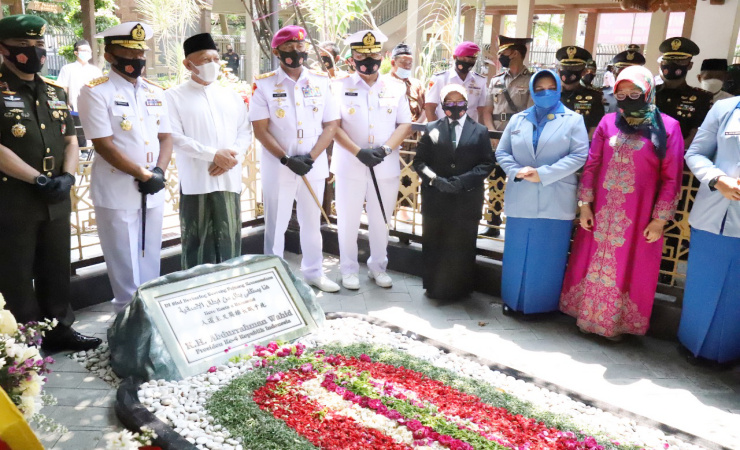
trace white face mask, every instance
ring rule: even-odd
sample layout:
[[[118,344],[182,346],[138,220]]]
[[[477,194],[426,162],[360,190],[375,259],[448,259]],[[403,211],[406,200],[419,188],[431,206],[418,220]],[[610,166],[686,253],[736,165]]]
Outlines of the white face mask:
[[[209,84],[213,82],[217,79],[220,72],[220,64],[213,62],[209,62],[199,66],[195,66],[198,72],[196,76],[204,82]]]
[[[78,52],[78,56],[81,61],[85,62],[89,62],[92,56],[92,53],[90,52]]]
[[[396,74],[399,78],[404,79],[406,79],[410,77],[412,73],[410,69],[405,69],[401,67],[397,68]]]
[[[707,79],[701,81],[701,88],[714,94],[718,93],[722,89],[723,81],[715,79]]]

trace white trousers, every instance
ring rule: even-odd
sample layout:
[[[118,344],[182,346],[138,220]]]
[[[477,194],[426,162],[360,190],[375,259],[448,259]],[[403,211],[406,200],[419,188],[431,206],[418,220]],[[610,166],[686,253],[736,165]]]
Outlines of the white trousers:
[[[358,246],[357,242],[361,220],[362,209],[365,201],[368,221],[370,254],[367,264],[369,270],[375,272],[386,272],[387,260],[388,231],[379,206],[378,198],[369,170],[363,179],[350,178],[337,176],[335,197],[336,201],[340,258],[340,270],[343,275],[350,274],[355,274],[359,272],[358,254]],[[399,187],[399,177],[377,179],[386,216],[390,222],[393,216]]]
[[[288,227],[292,212],[294,199],[296,202],[296,209],[297,217],[300,228],[300,243],[302,255],[301,272],[305,279],[310,280],[323,276],[323,256],[322,237],[320,229],[321,221],[321,214],[320,210],[301,177],[294,177],[293,180],[281,180],[280,183],[268,182],[263,184],[263,195],[265,215],[265,229],[264,254],[283,257],[285,242],[285,234]],[[325,183],[324,179],[308,181],[320,202],[323,198]]]
[[[123,210],[95,207],[95,212],[99,238],[106,263],[109,278],[114,295],[113,304],[117,312],[123,310],[127,304],[131,302],[134,294],[140,285],[160,276],[160,259],[162,240],[162,229],[164,205],[147,209],[146,222],[146,237],[145,256],[142,258],[141,243],[142,236],[141,229],[141,210]]]

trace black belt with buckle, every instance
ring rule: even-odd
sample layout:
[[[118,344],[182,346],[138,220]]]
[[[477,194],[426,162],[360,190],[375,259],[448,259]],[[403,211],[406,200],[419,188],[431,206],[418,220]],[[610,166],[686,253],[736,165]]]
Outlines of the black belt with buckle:
[[[502,121],[507,121],[511,119],[512,114],[500,113],[502,114],[492,114],[492,116],[493,120]]]

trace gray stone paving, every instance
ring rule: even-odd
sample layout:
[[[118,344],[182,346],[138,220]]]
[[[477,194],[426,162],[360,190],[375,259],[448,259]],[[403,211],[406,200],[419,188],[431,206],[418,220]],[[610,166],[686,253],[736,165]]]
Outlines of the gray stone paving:
[[[675,342],[658,340],[650,337],[634,338],[615,343],[583,335],[577,331],[574,320],[561,314],[532,321],[522,321],[503,316],[499,299],[476,293],[467,301],[451,304],[441,304],[425,297],[420,279],[397,273],[391,273],[395,283],[392,289],[378,288],[367,276],[362,266],[360,291],[341,290],[338,294],[319,293],[318,298],[326,312],[352,312],[370,315],[552,382],[705,438],[731,448],[740,448],[740,370],[717,372],[689,365],[677,354]],[[105,449],[104,435],[122,429],[114,413],[115,391],[102,381],[86,372],[81,365],[60,354],[45,389],[59,400],[58,406],[44,408],[43,412],[68,428],[67,435],[42,435],[45,448],[81,450]],[[108,304],[100,304],[77,312],[76,330],[105,338],[106,329],[114,317]],[[331,279],[340,282],[337,258],[327,255],[325,265]],[[286,259],[296,271],[299,266],[300,256],[289,254]]]

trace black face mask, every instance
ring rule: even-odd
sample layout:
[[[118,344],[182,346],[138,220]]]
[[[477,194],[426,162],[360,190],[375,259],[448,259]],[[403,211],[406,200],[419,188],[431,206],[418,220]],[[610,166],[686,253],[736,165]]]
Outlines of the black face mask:
[[[124,58],[119,56],[115,56],[116,60],[116,63],[111,65],[125,75],[131,78],[137,78],[142,75],[143,72],[146,65],[146,59],[132,59]]]
[[[498,59],[502,67],[507,68],[509,67],[511,60],[510,56],[504,55],[503,54],[499,56]]]
[[[26,74],[35,74],[41,70],[46,60],[46,49],[34,46],[30,47],[21,47],[4,44],[4,46],[11,54],[6,58],[13,63],[17,69]]]
[[[571,70],[561,69],[559,73],[561,80],[564,84],[570,84],[578,82],[581,78],[581,70]]]
[[[460,73],[467,74],[470,70],[475,64],[474,62],[467,62],[457,59],[455,61],[455,66],[456,68]]]
[[[628,97],[623,100],[617,100],[617,106],[626,114],[630,114],[644,109],[647,105],[646,101],[642,97],[636,100],[631,99]]]
[[[366,75],[371,75],[376,73],[379,69],[382,61],[379,59],[366,58],[362,61],[356,60],[355,61],[356,70],[361,74]]]
[[[587,73],[587,74],[582,76],[582,79],[585,84],[590,85],[591,85],[595,77],[595,74],[591,73]]]
[[[334,67],[334,63],[332,58],[329,56],[322,56],[321,58],[324,65],[327,69],[330,69]]]
[[[446,107],[443,105],[442,109],[446,116],[453,120],[458,120],[466,113],[467,109],[467,101],[464,106],[460,106]],[[448,116],[448,112],[450,113]]]
[[[278,49],[279,53],[279,58],[283,64],[291,68],[296,68],[301,67],[308,56],[308,52],[300,52],[295,50],[290,52],[286,52]]]
[[[661,73],[664,79],[669,80],[677,80],[685,77],[688,71],[688,66],[683,66],[678,64],[672,63],[663,63],[660,67]]]

